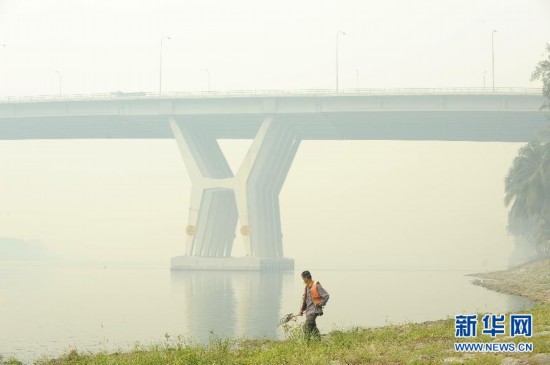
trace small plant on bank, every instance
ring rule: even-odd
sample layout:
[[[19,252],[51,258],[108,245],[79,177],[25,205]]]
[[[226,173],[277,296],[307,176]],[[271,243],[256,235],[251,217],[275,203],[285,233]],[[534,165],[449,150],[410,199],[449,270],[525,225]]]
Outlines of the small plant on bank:
[[[0,356],[0,365],[22,365],[22,362],[12,357],[5,359],[4,358],[1,354]]]
[[[304,341],[305,337],[302,325],[298,323],[296,316],[289,321],[281,325],[284,333],[285,340],[290,341]]]

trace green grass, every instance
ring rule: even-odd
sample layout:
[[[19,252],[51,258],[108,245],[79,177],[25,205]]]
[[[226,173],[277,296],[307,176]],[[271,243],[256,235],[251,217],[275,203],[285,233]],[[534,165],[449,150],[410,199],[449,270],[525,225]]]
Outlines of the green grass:
[[[1,354],[0,357],[0,364],[3,365],[21,365],[22,363],[18,360],[12,357],[5,359]]]
[[[461,359],[464,364],[500,364],[504,357],[527,358],[537,353],[550,353],[550,341],[548,336],[537,336],[527,339],[520,337],[512,339],[497,337],[493,339],[489,336],[480,336],[468,341],[487,342],[494,340],[501,342],[531,342],[535,345],[533,354],[464,354],[454,352],[454,318],[440,321],[389,326],[380,328],[357,328],[332,332],[321,339],[308,341],[298,334],[296,327],[290,327],[286,339],[281,341],[267,340],[233,340],[213,337],[208,345],[189,344],[182,341],[168,341],[164,344],[147,347],[136,347],[132,352],[108,354],[87,354],[74,351],[60,358],[39,360],[39,364],[55,365],[100,364],[191,364],[294,364],[298,365],[313,364],[441,364],[446,359],[452,358]],[[550,330],[550,304],[540,304],[524,313],[533,313],[534,333]]]

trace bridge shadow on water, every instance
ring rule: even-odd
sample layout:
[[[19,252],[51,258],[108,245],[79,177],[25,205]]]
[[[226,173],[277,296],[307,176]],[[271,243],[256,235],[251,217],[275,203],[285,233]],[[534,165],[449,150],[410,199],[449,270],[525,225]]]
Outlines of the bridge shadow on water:
[[[174,303],[178,306],[177,313],[182,313],[174,320],[182,322],[178,327],[185,327],[195,342],[206,343],[211,338],[279,338],[278,322],[281,316],[281,309],[284,286],[292,285],[294,272],[272,271],[195,271],[171,270],[171,290]],[[296,310],[300,304],[296,303]]]

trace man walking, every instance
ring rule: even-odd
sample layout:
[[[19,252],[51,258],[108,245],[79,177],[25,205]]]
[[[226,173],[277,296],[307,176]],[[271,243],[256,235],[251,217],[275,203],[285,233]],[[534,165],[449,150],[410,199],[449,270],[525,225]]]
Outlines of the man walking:
[[[302,272],[301,277],[305,284],[304,292],[301,309],[299,313],[301,317],[305,311],[306,316],[306,320],[304,324],[304,332],[308,340],[312,334],[317,338],[320,338],[320,333],[316,325],[316,320],[317,316],[323,315],[322,307],[326,304],[329,298],[329,294],[321,285],[318,281],[316,282],[312,280],[311,272],[307,271]]]

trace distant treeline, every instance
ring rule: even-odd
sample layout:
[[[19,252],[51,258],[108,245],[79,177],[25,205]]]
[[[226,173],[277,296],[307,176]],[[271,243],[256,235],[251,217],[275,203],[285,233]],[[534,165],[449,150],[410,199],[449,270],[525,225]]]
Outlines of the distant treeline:
[[[0,237],[0,260],[26,260],[43,259],[47,257],[48,253],[46,247],[38,241],[29,241],[17,238],[9,237]]]

